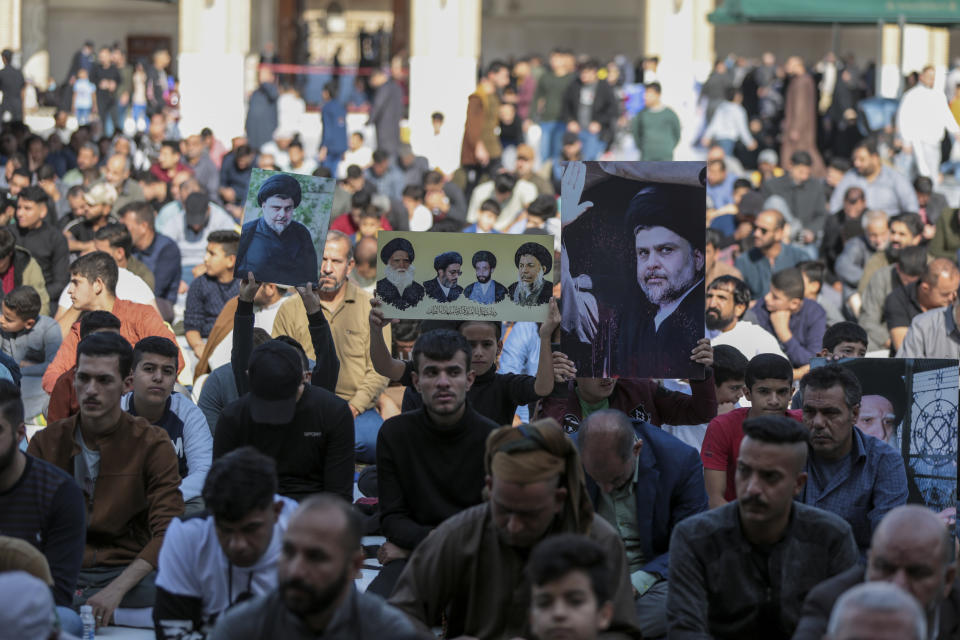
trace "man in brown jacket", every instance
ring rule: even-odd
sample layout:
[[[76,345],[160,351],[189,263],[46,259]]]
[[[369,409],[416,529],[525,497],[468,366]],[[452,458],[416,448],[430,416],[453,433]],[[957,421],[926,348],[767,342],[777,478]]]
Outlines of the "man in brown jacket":
[[[93,333],[79,343],[75,386],[80,404],[80,414],[53,423],[35,435],[28,446],[28,453],[53,464],[71,474],[83,491],[87,510],[87,534],[82,566],[73,605],[91,604],[98,627],[109,624],[117,606],[139,608],[152,606],[155,598],[154,576],[164,535],[171,520],[183,513],[184,505],[179,489],[178,461],[169,437],[163,429],[152,426],[144,419],[122,412],[120,402],[132,364],[132,348],[124,338],[115,333]]]
[[[484,76],[480,79],[476,91],[468,97],[467,113],[461,151],[461,165],[467,173],[469,186],[467,195],[480,180],[481,175],[493,175],[499,167],[502,150],[499,138],[499,113],[500,101],[499,94],[510,82],[510,69],[504,62],[497,60],[490,63]]]

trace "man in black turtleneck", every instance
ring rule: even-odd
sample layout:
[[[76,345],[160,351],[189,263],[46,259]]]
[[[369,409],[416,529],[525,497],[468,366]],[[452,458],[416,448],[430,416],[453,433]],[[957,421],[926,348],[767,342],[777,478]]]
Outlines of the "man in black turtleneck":
[[[539,326],[540,346],[537,376],[497,373],[497,361],[503,346],[500,322],[486,321],[467,321],[450,324],[468,341],[472,354],[468,364],[475,377],[466,397],[479,413],[500,425],[511,425],[518,406],[530,404],[552,393],[555,379],[564,381],[572,380],[576,373],[573,363],[563,353],[551,352],[551,339],[560,322],[560,315],[556,302],[551,298],[547,320]],[[412,376],[415,372],[414,364],[393,358],[383,338],[382,328],[391,322],[384,318],[378,301],[371,301],[370,324],[371,330],[370,351],[371,359],[376,372],[407,387],[403,397],[402,410],[406,412],[423,407],[423,400],[412,382]]]
[[[378,558],[384,567],[368,589],[385,597],[389,596],[410,552],[442,521],[462,510],[480,503],[484,479],[483,455],[487,435],[499,426],[476,412],[467,400],[467,393],[476,377],[471,368],[471,348],[467,339],[455,331],[438,330],[425,333],[416,342],[413,349],[413,382],[423,398],[423,406],[386,420],[379,431],[376,454],[381,530],[387,540],[381,547]]]

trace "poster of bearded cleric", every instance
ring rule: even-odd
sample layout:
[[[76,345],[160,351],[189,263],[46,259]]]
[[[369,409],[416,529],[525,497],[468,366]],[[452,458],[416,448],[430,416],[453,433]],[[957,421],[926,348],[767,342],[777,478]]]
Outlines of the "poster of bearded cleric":
[[[861,397],[855,426],[867,437],[873,437],[885,441],[902,455],[907,473],[908,502],[927,505],[942,515],[949,524],[953,524],[958,494],[958,402],[960,398],[960,368],[957,360],[941,359],[926,359],[860,358],[841,360],[840,364],[854,374],[860,383]],[[811,359],[813,369],[828,363],[824,358]]]
[[[704,257],[706,206],[703,162],[571,162],[566,164],[561,182],[562,250],[561,262],[562,320],[561,350],[574,361],[578,376],[602,378],[640,377],[704,379],[704,366],[690,360],[692,350],[705,333]]]
[[[553,237],[548,235],[528,235],[381,231],[378,235],[379,261],[375,294],[383,303],[382,309],[386,318],[518,321],[542,321],[546,318],[553,291],[554,262]]]
[[[253,169],[249,184],[235,269],[236,277],[243,278],[250,271],[258,281],[288,286],[298,286],[318,280],[318,259],[322,254],[329,225],[335,183],[335,179]]]

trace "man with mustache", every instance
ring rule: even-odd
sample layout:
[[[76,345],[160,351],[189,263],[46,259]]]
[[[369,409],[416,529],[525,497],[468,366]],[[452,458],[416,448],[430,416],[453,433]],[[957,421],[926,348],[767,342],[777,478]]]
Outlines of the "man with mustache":
[[[797,625],[804,599],[817,584],[854,566],[859,559],[850,526],[836,515],[794,501],[808,480],[805,468],[810,434],[802,424],[783,416],[768,415],[745,421],[737,462],[736,501],[686,519],[676,525],[670,543],[670,585],[666,607],[668,637],[727,638],[789,638]]]
[[[884,250],[875,252],[864,264],[863,271],[858,288],[858,293],[862,297],[873,274],[884,267],[894,264],[905,247],[920,245],[924,241],[923,234],[923,222],[919,214],[911,212],[899,214],[890,218],[888,223],[889,233],[889,241]]]
[[[458,252],[449,251],[434,257],[434,267],[437,277],[423,283],[423,288],[426,295],[438,302],[451,302],[457,299],[463,292],[463,288],[456,283],[461,275],[461,268],[463,261],[462,257]]]
[[[380,257],[385,266],[385,277],[376,283],[376,296],[385,303],[393,306],[400,310],[404,310],[417,305],[424,298],[424,287],[415,281],[415,269],[413,265],[415,254],[414,248],[411,242],[405,238],[399,237],[388,241],[380,253]]]
[[[361,640],[378,640],[383,639],[412,640],[422,637],[402,613],[376,596],[358,591],[353,580],[363,565],[364,555],[361,543],[361,522],[349,504],[338,497],[322,494],[305,499],[291,517],[283,536],[283,543],[277,565],[277,588],[237,606],[222,617],[213,631],[212,640],[238,640],[268,638],[295,640],[315,638],[355,638]]]
[[[728,345],[733,347],[749,358],[762,353],[770,353],[783,356],[783,352],[774,336],[758,325],[743,318],[751,303],[751,295],[748,286],[740,279],[730,275],[722,275],[709,282],[706,291],[706,302],[705,323],[712,346]]]
[[[466,298],[482,304],[492,304],[501,302],[507,295],[507,288],[500,283],[493,279],[493,273],[497,265],[496,256],[488,251],[482,250],[475,253],[471,260],[476,276],[477,282],[469,284],[466,288],[464,294]]]
[[[522,306],[534,306],[548,303],[552,294],[552,283],[543,277],[550,272],[553,265],[552,257],[549,251],[542,245],[536,242],[526,242],[519,247],[515,254],[515,264],[518,269],[518,280],[507,288],[507,296],[516,304]]]
[[[257,194],[257,203],[263,213],[260,217],[243,224],[237,255],[235,273],[242,277],[251,271],[259,281],[298,286],[317,280],[318,265],[316,249],[309,231],[306,226],[293,219],[293,212],[301,204],[302,194],[299,182],[289,174],[276,173],[263,182]]]
[[[885,442],[865,435],[855,426],[861,406],[862,392],[858,379],[849,369],[838,365],[830,365],[812,370],[801,379],[800,390],[803,397],[803,421],[811,435],[811,451],[805,467],[810,479],[798,494],[800,502],[835,513],[850,523],[861,554],[870,547],[870,539],[884,515],[896,507],[906,503],[908,495],[906,472],[901,454]]]
[[[155,570],[167,525],[184,511],[176,453],[165,430],[153,427],[143,417],[135,417],[121,410],[121,400],[131,368],[133,352],[126,338],[114,333],[92,333],[76,346],[77,364],[75,383],[80,409],[78,414],[51,424],[33,437],[28,447],[28,454],[51,463],[72,475],[83,491],[87,514],[86,545],[73,603],[75,607],[85,604],[92,606],[97,628],[110,624],[117,607],[143,608],[152,606],[155,598]]]

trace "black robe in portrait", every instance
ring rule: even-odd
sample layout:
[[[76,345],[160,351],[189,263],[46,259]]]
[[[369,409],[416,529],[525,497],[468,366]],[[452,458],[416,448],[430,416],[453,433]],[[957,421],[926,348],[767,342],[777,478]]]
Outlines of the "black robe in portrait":
[[[424,290],[427,296],[439,302],[451,302],[459,298],[463,292],[463,288],[458,285],[455,285],[449,288],[449,295],[445,295],[437,279],[432,279],[423,283]]]
[[[613,373],[622,377],[683,378],[703,379],[704,367],[690,360],[691,353],[705,333],[705,305],[702,284],[698,284],[686,296],[677,308],[657,328],[655,322],[656,308],[648,303],[632,305],[623,311],[618,322],[618,346]]]
[[[424,288],[419,284],[414,282],[407,286],[401,294],[396,286],[385,278],[378,281],[376,285],[376,296],[385,303],[391,305],[400,310],[404,310],[417,305],[424,298]]]
[[[536,298],[532,301],[529,299],[524,303],[520,306],[537,306],[543,304],[547,304],[552,296],[553,286],[552,282],[544,279],[542,288]],[[519,282],[515,282],[508,287],[508,297],[512,302]]]

